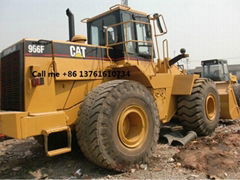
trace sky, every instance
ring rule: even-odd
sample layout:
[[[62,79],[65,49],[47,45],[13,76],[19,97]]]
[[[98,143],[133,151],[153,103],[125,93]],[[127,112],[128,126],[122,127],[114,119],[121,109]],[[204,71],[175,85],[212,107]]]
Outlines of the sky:
[[[200,65],[201,60],[214,59],[227,59],[229,64],[240,64],[240,1],[238,0],[128,0],[131,8],[151,14],[158,13],[163,15],[167,25],[168,33],[160,38],[160,41],[164,39],[168,39],[169,45],[169,53],[171,57],[179,53],[180,48],[185,48],[190,56],[189,59],[189,67],[192,68]],[[121,3],[121,0],[0,0],[0,51],[20,40],[24,38],[44,39],[53,40],[68,40],[68,22],[65,10],[69,7],[75,16],[75,22],[76,34],[82,34],[86,35],[86,24],[81,23],[80,20],[85,18],[94,16],[107,10],[113,5]],[[184,59],[183,63],[187,62]]]

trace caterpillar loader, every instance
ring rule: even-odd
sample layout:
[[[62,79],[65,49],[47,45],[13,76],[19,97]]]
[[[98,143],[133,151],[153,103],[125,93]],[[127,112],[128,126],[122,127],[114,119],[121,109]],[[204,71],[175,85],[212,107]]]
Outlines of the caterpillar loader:
[[[240,95],[240,84],[239,86],[237,77],[229,73],[227,61],[225,60],[215,59],[211,59],[213,60],[206,60],[201,62],[202,66],[202,77],[204,78],[208,78],[212,80],[213,80],[216,85],[220,97],[221,117],[219,118],[226,119],[235,119],[239,118]]]
[[[150,15],[123,5],[115,5],[105,12],[91,18],[87,18],[81,21],[87,24],[87,37],[80,35],[75,35],[74,26],[74,17],[70,10],[66,11],[69,21],[69,41],[63,41],[36,39],[23,39],[1,52],[1,95],[0,132],[8,136],[19,139],[34,137],[44,144],[45,151],[48,156],[54,156],[71,151],[72,137],[77,141],[82,152],[90,161],[104,168],[119,170],[125,169],[136,163],[147,163],[157,145],[161,124],[171,121],[173,116],[177,116],[185,129],[193,130],[199,135],[208,135],[212,133],[218,124],[220,114],[220,107],[228,109],[225,110],[231,112],[234,105],[236,116],[226,114],[225,118],[239,118],[239,107],[235,106],[236,102],[235,96],[222,96],[214,82],[208,78],[201,78],[197,75],[190,75],[183,69],[176,65],[179,60],[188,56],[183,48],[178,56],[170,58],[168,54],[168,42],[165,38],[160,44],[158,37],[163,37],[167,32],[166,24],[162,15],[158,14]]]

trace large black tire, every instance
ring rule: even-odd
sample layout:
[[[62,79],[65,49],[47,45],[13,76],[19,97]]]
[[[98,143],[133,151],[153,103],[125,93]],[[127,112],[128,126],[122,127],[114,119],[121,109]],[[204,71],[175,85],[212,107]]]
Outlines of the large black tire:
[[[233,88],[235,95],[238,105],[239,107],[240,105],[240,85],[239,84],[235,84],[234,83]]]
[[[214,131],[217,126],[219,121],[220,111],[220,100],[215,84],[209,79],[197,79],[194,84],[191,95],[183,96],[178,97],[177,106],[177,115],[185,130],[192,130],[196,132],[199,136],[203,136],[210,135]]]
[[[158,112],[154,99],[148,89],[139,83],[137,82],[125,80],[114,80],[101,84],[89,93],[80,107],[78,118],[76,124],[76,136],[78,140],[78,143],[84,155],[92,162],[102,167],[119,171],[124,171],[130,168],[132,164],[143,163],[147,163],[157,143],[159,137],[160,123]],[[135,136],[142,138],[139,144],[133,147],[127,146],[130,144],[125,144],[124,139],[119,132],[127,133],[123,136],[132,140],[128,133],[138,133],[136,130],[140,123],[138,122],[139,118],[137,114],[128,114],[125,119],[129,132],[121,131],[119,129],[121,127],[126,127],[120,125],[122,114],[126,113],[132,107],[139,107],[142,113],[146,115],[146,128],[142,127],[141,132],[143,136]],[[133,127],[131,123],[136,123]],[[142,129],[146,129],[146,131],[142,131]]]

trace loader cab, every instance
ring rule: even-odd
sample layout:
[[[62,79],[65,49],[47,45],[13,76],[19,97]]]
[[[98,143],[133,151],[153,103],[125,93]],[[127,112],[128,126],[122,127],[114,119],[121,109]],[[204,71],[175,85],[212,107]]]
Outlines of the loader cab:
[[[214,81],[229,81],[230,79],[229,74],[227,61],[226,60],[222,60],[214,59],[212,60],[206,60],[201,62],[203,68],[202,77],[212,79]]]
[[[148,17],[145,13],[134,10],[128,7],[118,5],[113,7],[108,11],[104,13],[94,17],[87,20],[88,38],[88,44],[91,44],[99,46],[106,46],[110,48],[108,54],[112,59],[116,61],[130,58],[131,59],[150,60],[153,56],[152,37],[151,30],[150,21]]]

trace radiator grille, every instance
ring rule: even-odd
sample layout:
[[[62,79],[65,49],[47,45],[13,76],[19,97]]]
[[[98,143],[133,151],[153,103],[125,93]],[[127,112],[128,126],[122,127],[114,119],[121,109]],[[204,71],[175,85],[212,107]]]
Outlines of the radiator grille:
[[[23,79],[22,81],[23,73],[23,63],[22,59],[20,55],[20,51],[16,51],[6,56],[1,59],[1,108],[2,110],[13,111],[22,111],[24,110],[23,101]]]

